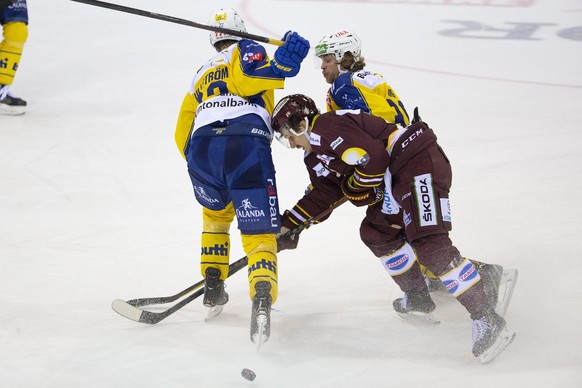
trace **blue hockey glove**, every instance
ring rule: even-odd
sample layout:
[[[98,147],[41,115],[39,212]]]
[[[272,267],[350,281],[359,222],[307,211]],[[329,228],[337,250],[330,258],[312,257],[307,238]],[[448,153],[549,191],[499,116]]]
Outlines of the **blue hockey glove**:
[[[271,66],[274,72],[285,77],[292,77],[298,74],[301,63],[307,55],[309,51],[310,45],[308,41],[295,32],[289,31],[284,36],[282,40],[285,42],[283,46],[281,46],[275,51],[274,58],[271,62]]]

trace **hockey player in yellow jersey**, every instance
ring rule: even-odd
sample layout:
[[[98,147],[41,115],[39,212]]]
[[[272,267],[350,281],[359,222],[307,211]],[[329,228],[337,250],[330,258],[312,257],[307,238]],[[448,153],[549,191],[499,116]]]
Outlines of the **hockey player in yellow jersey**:
[[[0,21],[3,37],[0,43],[0,114],[5,115],[20,115],[25,113],[27,103],[22,99],[15,96],[9,90],[15,77],[20,61],[24,46],[28,36],[28,16],[26,0],[0,0]]]
[[[274,104],[274,90],[283,88],[285,78],[294,76],[299,72],[301,63],[309,51],[309,42],[296,33],[289,30],[282,39],[285,43],[275,51],[273,60],[269,58],[264,47],[254,41],[219,32],[210,32],[210,42],[217,52],[197,71],[181,106],[175,136],[176,143],[186,160],[196,199],[203,207],[203,224],[201,240],[201,271],[205,279],[204,305],[209,308],[207,318],[219,313],[228,300],[224,282],[228,275],[230,244],[229,229],[236,215],[244,250],[248,258],[248,278],[252,305],[250,339],[259,345],[270,336],[270,311],[278,296],[277,251],[276,233],[281,229],[274,166],[271,154],[272,131],[270,122]],[[211,16],[210,25],[246,33],[244,21],[234,9],[219,9]]]
[[[404,105],[394,90],[381,75],[365,69],[366,64],[361,54],[361,41],[355,33],[345,30],[340,30],[323,37],[315,47],[315,56],[321,60],[322,75],[331,86],[327,93],[326,105],[328,111],[342,109],[359,109],[380,117],[384,118],[387,122],[407,126],[410,120]]]

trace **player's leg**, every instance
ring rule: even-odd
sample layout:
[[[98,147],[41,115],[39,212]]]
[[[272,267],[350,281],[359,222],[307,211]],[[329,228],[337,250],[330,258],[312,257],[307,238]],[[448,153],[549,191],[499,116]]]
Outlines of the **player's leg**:
[[[227,151],[234,160],[239,159],[243,162],[227,166],[228,173],[227,178],[238,223],[242,238],[243,246],[248,258],[248,276],[250,297],[253,302],[251,317],[251,341],[256,342],[265,342],[270,336],[270,313],[272,304],[276,302],[278,294],[278,278],[276,234],[280,229],[280,219],[274,165],[272,160],[270,144],[265,138],[245,136],[247,137],[237,137],[238,141],[230,144]]]
[[[402,219],[402,214],[386,214],[382,212],[382,203],[369,206],[360,227],[360,236],[365,245],[379,258],[384,268],[404,293],[403,298],[397,298],[393,303],[393,307],[400,317],[406,319],[436,324],[440,321],[431,313],[436,307],[431,297],[415,252],[408,242],[404,239]]]
[[[205,290],[203,302],[206,307],[213,307],[217,305],[225,305],[228,301],[228,295],[225,291],[225,287],[224,282],[228,276],[230,249],[230,238],[229,231],[231,223],[234,218],[234,210],[231,202],[223,210],[211,210],[203,207],[203,225],[201,239],[201,254],[200,258],[201,272],[205,279]]]
[[[230,252],[230,238],[229,234],[230,226],[234,218],[234,210],[226,184],[223,180],[222,167],[224,161],[220,152],[211,152],[212,149],[217,150],[224,148],[224,139],[208,137],[195,137],[190,142],[186,156],[188,163],[188,169],[196,199],[203,207],[203,223],[201,237],[200,267],[202,275],[205,279],[205,291],[203,301],[204,305],[211,308],[223,305],[228,301],[228,296],[224,289],[224,281],[228,275]],[[215,310],[218,314],[221,309]]]
[[[441,148],[435,145],[429,147],[409,161],[400,176],[400,183],[394,190],[401,202],[404,213],[405,233],[413,246],[421,263],[440,278],[446,288],[470,313],[474,325],[473,354],[486,363],[497,354],[488,352],[502,343],[499,352],[512,341],[514,334],[508,330],[504,319],[495,312],[494,307],[490,305],[478,270],[471,261],[463,257],[447,235],[452,228],[449,198],[449,191],[451,186],[452,174],[449,162]]]
[[[252,342],[265,342],[270,337],[270,318],[271,306],[276,302],[278,294],[278,282],[277,247],[276,239],[274,233],[258,234],[247,234],[251,231],[247,231],[242,234],[243,246],[249,260],[248,269],[249,295],[252,302],[251,316],[250,337]],[[262,329],[259,319],[260,314],[265,321]]]
[[[408,168],[404,168],[399,175],[398,183],[394,189],[400,201],[404,214],[405,234],[415,249],[420,262],[441,279],[448,290],[472,314],[488,305],[479,273],[470,261],[463,258],[448,236],[449,232],[452,228],[449,195],[452,179],[452,172],[449,163],[441,149],[435,144],[410,160],[407,164]],[[470,275],[463,272],[462,283],[455,287],[450,280],[454,274],[460,275],[460,271],[470,272]]]
[[[0,43],[0,113],[5,114],[14,115],[23,114],[27,105],[25,101],[15,96],[9,91],[17,72],[23,50],[28,37],[28,17],[26,5],[26,1],[19,0],[4,9],[0,14],[0,24],[2,24],[3,34],[2,40]]]

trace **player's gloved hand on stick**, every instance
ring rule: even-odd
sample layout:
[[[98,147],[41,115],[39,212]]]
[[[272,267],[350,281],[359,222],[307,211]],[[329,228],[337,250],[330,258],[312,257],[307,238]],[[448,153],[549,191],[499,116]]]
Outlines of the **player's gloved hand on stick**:
[[[411,122],[411,124],[413,124],[417,122],[422,121],[422,118],[420,117],[418,107],[415,107],[413,113],[413,118]]]
[[[288,31],[282,39],[285,43],[276,50],[274,54],[274,58],[271,62],[271,66],[274,72],[285,77],[292,77],[298,74],[301,63],[307,55],[309,51],[310,45],[308,41],[295,32]]]
[[[377,186],[373,187],[360,187],[355,183],[352,175],[344,176],[341,187],[344,194],[349,201],[356,206],[361,207],[361,206],[372,205],[383,200],[384,192],[381,187]]]
[[[290,220],[289,215],[289,210],[286,210],[282,216],[281,215],[282,227],[280,233],[276,235],[277,245],[277,253],[283,250],[294,249],[297,247],[299,239],[299,233],[288,233],[296,227]]]

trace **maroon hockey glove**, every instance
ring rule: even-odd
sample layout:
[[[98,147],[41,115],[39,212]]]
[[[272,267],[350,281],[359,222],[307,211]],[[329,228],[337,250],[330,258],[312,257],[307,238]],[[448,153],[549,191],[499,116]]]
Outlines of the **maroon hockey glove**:
[[[382,200],[384,196],[384,192],[379,186],[371,187],[363,187],[359,186],[355,183],[352,175],[348,176],[345,176],[342,181],[341,187],[344,194],[351,203],[359,207],[368,205],[372,205]]]
[[[281,232],[276,236],[277,244],[277,252],[290,249],[294,249],[297,247],[299,239],[299,233],[292,232],[296,225],[289,218],[290,213],[287,209],[281,217],[282,225]]]

